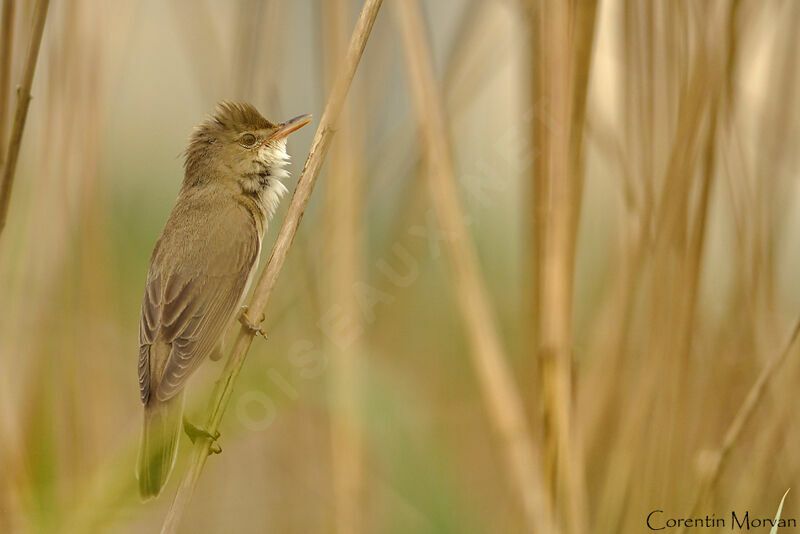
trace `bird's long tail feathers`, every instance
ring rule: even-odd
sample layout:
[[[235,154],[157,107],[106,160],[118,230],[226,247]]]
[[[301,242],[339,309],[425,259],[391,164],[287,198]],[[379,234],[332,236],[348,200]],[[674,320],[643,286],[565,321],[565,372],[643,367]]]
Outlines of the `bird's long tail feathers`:
[[[166,482],[175,464],[182,420],[184,397],[184,392],[180,391],[172,398],[166,401],[159,401],[152,394],[144,410],[144,422],[141,442],[137,466],[137,475],[141,498],[148,500],[158,496]]]

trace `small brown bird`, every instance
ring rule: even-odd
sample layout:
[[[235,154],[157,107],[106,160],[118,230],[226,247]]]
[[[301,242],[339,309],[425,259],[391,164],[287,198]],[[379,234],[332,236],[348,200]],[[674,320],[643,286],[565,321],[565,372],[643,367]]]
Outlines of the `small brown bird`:
[[[265,229],[286,189],[280,180],[289,175],[284,168],[289,159],[286,150],[286,136],[311,121],[311,115],[303,115],[277,125],[267,120],[250,104],[224,102],[219,104],[214,114],[194,131],[185,154],[185,175],[176,203],[155,246],[150,262],[140,317],[138,371],[141,401],[144,405],[144,422],[137,472],[141,496],[145,499],[158,496],[174,465],[182,420],[185,383],[206,356],[217,360],[222,354],[222,345],[227,329],[235,322],[258,261]]]

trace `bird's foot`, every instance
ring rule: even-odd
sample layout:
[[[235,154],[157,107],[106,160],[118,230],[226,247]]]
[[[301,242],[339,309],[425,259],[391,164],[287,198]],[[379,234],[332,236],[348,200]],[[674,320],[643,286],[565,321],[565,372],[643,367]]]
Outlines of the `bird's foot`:
[[[209,449],[209,453],[218,454],[222,452],[221,446],[217,442],[220,436],[220,431],[215,431],[213,435],[205,429],[196,426],[184,418],[183,422],[184,430],[192,443],[194,443],[198,438],[203,439],[210,439],[212,442]]]
[[[239,322],[249,330],[255,335],[261,335],[264,339],[268,339],[265,330],[259,325],[265,320],[265,316],[262,312],[258,325],[254,325],[251,321],[247,315],[248,307],[246,306],[242,306],[241,311],[239,318]]]

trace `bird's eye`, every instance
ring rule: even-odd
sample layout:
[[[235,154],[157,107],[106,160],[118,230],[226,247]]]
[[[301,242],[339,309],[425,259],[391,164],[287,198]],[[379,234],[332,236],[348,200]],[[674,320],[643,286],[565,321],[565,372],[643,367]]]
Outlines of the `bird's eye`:
[[[249,133],[244,135],[243,135],[240,140],[241,144],[246,147],[251,147],[256,143],[256,139],[255,135]]]

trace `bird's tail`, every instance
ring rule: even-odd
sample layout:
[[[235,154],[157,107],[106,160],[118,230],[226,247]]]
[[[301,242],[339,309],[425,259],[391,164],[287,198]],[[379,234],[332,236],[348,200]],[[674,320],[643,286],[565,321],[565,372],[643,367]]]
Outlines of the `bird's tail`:
[[[141,496],[145,501],[158,496],[166,482],[173,468],[177,455],[177,451],[182,419],[184,399],[184,392],[180,391],[172,398],[166,401],[158,401],[153,393],[144,408],[144,422],[141,442],[137,466],[137,476]]]

